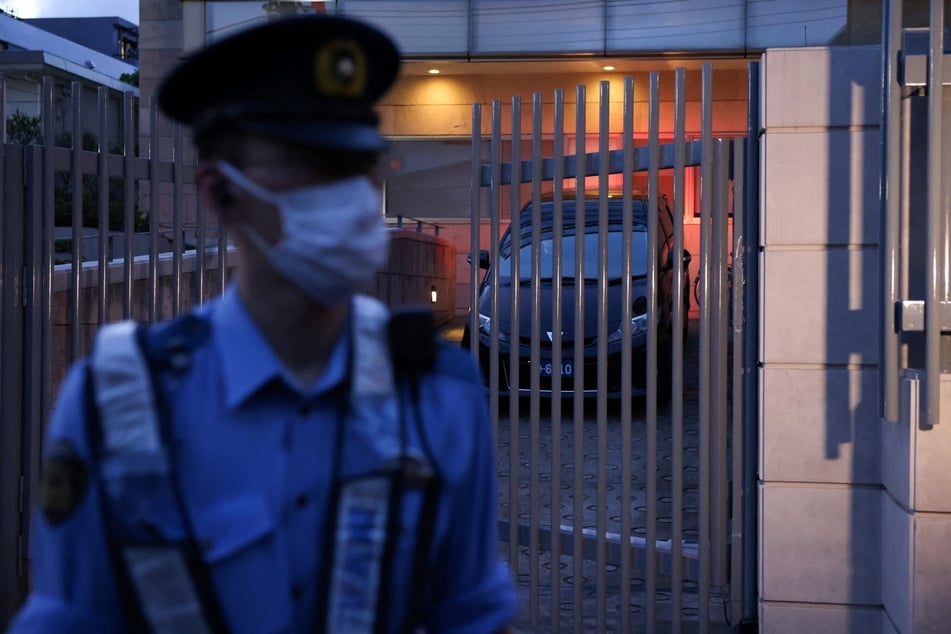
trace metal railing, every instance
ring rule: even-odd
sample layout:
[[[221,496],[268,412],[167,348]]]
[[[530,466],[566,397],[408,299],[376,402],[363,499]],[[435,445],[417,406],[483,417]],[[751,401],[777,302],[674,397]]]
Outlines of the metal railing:
[[[880,347],[881,415],[890,422],[900,418],[900,369],[923,368],[920,423],[926,429],[941,421],[940,392],[941,373],[951,371],[951,340],[944,334],[951,330],[951,292],[948,273],[949,211],[941,200],[946,187],[941,148],[946,141],[944,87],[951,79],[947,77],[944,4],[942,0],[931,0],[928,28],[902,28],[903,0],[889,0],[884,3],[883,22],[882,148],[880,189],[882,220],[880,257],[882,290],[881,343]],[[915,247],[916,236],[926,236]]]
[[[108,89],[98,88],[96,117],[84,117],[81,84],[70,84],[68,101],[55,98],[61,87],[48,76],[41,83],[41,137],[35,145],[0,144],[0,250],[2,281],[0,292],[0,574],[0,622],[5,622],[25,596],[29,583],[29,521],[34,490],[38,477],[43,431],[57,387],[70,364],[88,352],[98,323],[131,318],[148,323],[174,316],[218,293],[226,283],[228,263],[224,228],[207,223],[197,206],[194,191],[194,166],[183,160],[181,128],[172,126],[172,160],[159,160],[164,147],[157,110],[152,102],[147,151],[137,152],[136,100],[131,91],[121,96],[121,112],[111,112]],[[68,102],[70,147],[58,147],[54,120],[61,118]],[[82,149],[90,132],[82,122],[97,121],[95,149]],[[185,227],[191,227],[196,237],[194,248],[184,248]],[[122,130],[118,146],[108,147],[115,130]],[[169,225],[173,238],[164,241],[160,227]],[[0,78],[0,94],[5,94],[5,83]]]
[[[396,217],[396,229],[403,229],[404,219],[414,222],[416,226],[415,229],[417,233],[423,233],[424,226],[432,227],[434,236],[439,236],[440,230],[440,225],[435,222],[419,219],[399,214]]]

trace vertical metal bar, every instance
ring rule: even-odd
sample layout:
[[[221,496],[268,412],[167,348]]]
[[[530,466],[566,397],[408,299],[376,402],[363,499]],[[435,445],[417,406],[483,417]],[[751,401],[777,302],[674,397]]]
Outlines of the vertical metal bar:
[[[43,80],[43,107],[44,145],[42,159],[42,222],[39,229],[41,243],[40,282],[40,307],[41,320],[39,332],[40,367],[40,397],[39,418],[34,421],[41,425],[46,421],[51,410],[52,394],[52,374],[51,367],[54,314],[53,274],[54,266],[55,185],[54,157],[55,141],[53,98],[55,80],[47,75]]]
[[[608,530],[607,520],[607,359],[608,279],[607,273],[608,259],[607,239],[608,229],[608,157],[610,149],[610,82],[603,80],[600,84],[599,115],[599,162],[598,279],[598,308],[597,353],[598,375],[597,414],[598,435],[597,446],[598,463],[597,500],[597,584],[598,632],[607,632],[607,545],[606,534]]]
[[[497,264],[499,259],[498,244],[500,224],[499,220],[501,168],[501,117],[502,113],[501,100],[495,99],[492,104],[491,161],[491,178],[489,200],[490,234],[489,238],[491,270],[492,274],[490,306],[491,322],[491,333],[489,345],[489,389],[490,410],[494,429],[497,429],[498,421],[499,391],[498,387],[500,371],[499,362],[499,339],[500,335],[499,294],[500,275]]]
[[[538,602],[540,563],[539,505],[538,496],[539,492],[540,428],[540,320],[541,234],[540,230],[542,165],[542,97],[540,92],[534,92],[533,97],[532,128],[532,215],[531,248],[531,292],[532,296],[530,338],[530,457],[529,477],[530,583],[530,615],[532,626],[538,626]]]
[[[7,128],[7,93],[6,76],[0,73],[0,144],[4,144],[8,143]]]
[[[727,344],[728,340],[727,261],[727,210],[729,198],[729,141],[718,138],[715,142],[715,197],[712,222],[713,259],[712,297],[714,301],[711,331],[712,373],[711,382],[712,432],[711,481],[712,492],[711,525],[711,556],[713,579],[720,588],[726,584],[728,502],[727,479]]]
[[[672,345],[671,428],[672,445],[671,500],[671,618],[672,633],[679,634],[682,630],[682,590],[683,580],[682,551],[683,527],[683,339],[680,335],[684,331],[687,315],[683,284],[684,263],[681,255],[684,250],[684,233],[683,220],[685,204],[685,166],[686,72],[683,67],[675,70],[674,127],[674,189],[673,212],[674,226],[673,313],[673,329],[675,334]]]
[[[207,235],[205,213],[204,206],[199,200],[196,205],[196,263],[194,277],[195,275],[195,303],[200,304],[204,302],[205,298],[206,245]]]
[[[25,501],[21,533],[23,537],[22,550],[24,557],[28,557],[30,534],[29,529],[30,495],[38,479],[42,432],[47,414],[51,382],[48,350],[49,340],[47,333],[51,319],[50,265],[51,243],[46,237],[46,220],[52,216],[52,200],[46,194],[53,191],[52,148],[45,140],[52,139],[52,122],[45,116],[52,111],[52,81],[48,88],[45,76],[42,88],[42,100],[44,116],[44,147],[33,146],[25,148],[25,163],[26,203],[24,207],[25,264],[24,279],[25,292],[24,305],[33,308],[26,311],[23,350],[25,369],[22,376],[28,377],[23,390],[23,418],[20,453],[22,464],[20,493]],[[18,573],[21,577],[27,575],[27,560],[18,557]]]
[[[563,365],[562,361],[563,239],[564,232],[563,217],[564,141],[564,91],[559,89],[554,91],[553,195],[554,203],[552,238],[553,242],[552,279],[553,292],[551,337],[552,349],[551,443],[551,514],[550,518],[551,542],[551,571],[550,575],[551,597],[551,630],[560,631],[561,545],[560,535],[561,513],[561,396]]]
[[[519,551],[520,497],[519,492],[521,465],[520,454],[519,368],[520,362],[520,293],[521,285],[517,282],[521,269],[520,221],[521,191],[518,182],[513,182],[510,188],[511,203],[510,208],[511,282],[512,303],[510,309],[510,333],[508,370],[509,388],[509,427],[510,431],[509,498],[510,502],[509,527],[509,560],[512,571],[518,575],[519,569]],[[511,160],[513,175],[519,173],[521,162],[521,115],[522,107],[520,97],[512,97],[512,153]]]
[[[469,316],[470,352],[474,357],[478,359],[479,329],[478,308],[478,297],[480,249],[480,204],[482,183],[481,178],[481,103],[474,103],[472,107],[471,127],[472,127],[470,206],[470,310]],[[223,245],[219,240],[219,250]]]
[[[895,330],[894,307],[898,300],[899,268],[898,254],[900,199],[900,88],[897,77],[897,62],[898,48],[901,36],[901,0],[884,0],[883,5],[883,31],[882,64],[883,71],[881,131],[882,131],[880,191],[881,215],[881,244],[880,261],[882,281],[880,375],[882,400],[881,415],[888,421],[897,422],[899,415],[899,392],[898,369],[899,333]]]
[[[158,262],[159,243],[160,197],[160,174],[159,170],[161,157],[159,145],[159,114],[157,104],[154,96],[149,97],[150,131],[149,168],[149,209],[150,229],[149,252],[149,274],[146,282],[149,289],[149,323],[155,323],[162,318]]]
[[[71,262],[70,275],[71,285],[69,294],[70,344],[66,362],[71,363],[82,355],[81,316],[81,285],[83,233],[83,204],[84,178],[81,167],[83,134],[81,114],[82,98],[82,83],[73,80],[71,88],[72,121],[71,176],[72,191],[71,202]]]
[[[584,384],[585,378],[584,355],[584,336],[585,329],[584,308],[579,294],[574,304],[574,325],[573,360],[575,372],[573,410],[574,467],[572,531],[573,540],[574,632],[582,632],[584,625],[584,543],[583,539],[584,519],[583,493],[584,489]],[[584,279],[585,242],[584,237],[586,156],[586,86],[580,83],[576,86],[575,163],[576,167],[575,190],[575,255],[574,277],[578,284]]]
[[[658,281],[659,217],[658,213],[659,148],[660,112],[659,74],[654,72],[649,75],[649,117],[648,146],[649,154],[647,219],[648,223],[647,272],[647,362],[645,374],[646,382],[646,493],[647,516],[646,537],[647,544],[646,555],[647,569],[645,573],[647,596],[647,631],[653,631],[656,626],[657,566],[657,461],[657,378],[658,355],[657,341]],[[623,307],[628,308],[629,302]],[[624,324],[630,323],[625,319]]]
[[[733,260],[731,289],[733,301],[731,316],[732,320],[733,372],[732,399],[732,496],[730,552],[730,623],[739,624],[743,618],[743,552],[744,548],[743,515],[744,508],[743,491],[745,439],[743,433],[744,414],[743,403],[744,325],[743,320],[746,255],[745,218],[745,173],[744,142],[734,142],[733,178]]]
[[[24,353],[26,346],[24,300],[32,300],[32,263],[26,237],[26,223],[39,216],[24,197],[25,187],[4,187],[5,183],[25,183],[24,153],[21,148],[13,148],[0,144],[0,249],[0,340],[0,403],[4,423],[0,427],[0,542],[6,546],[0,551],[0,586],[7,591],[0,593],[0,619],[8,619],[25,598],[28,580],[24,574],[26,552],[20,537],[27,532],[29,521],[29,496],[21,496],[21,489],[28,453],[23,451],[24,436],[30,433],[24,396],[29,393],[24,384],[30,374]],[[6,82],[0,77],[0,92]]]
[[[219,292],[223,292],[227,283],[228,277],[228,258],[229,252],[227,224],[219,217],[217,227],[218,238],[217,277],[217,284]]]
[[[926,366],[924,424],[930,426],[940,422],[940,395],[941,349],[940,302],[946,274],[944,270],[946,255],[943,248],[943,220],[941,194],[943,122],[943,94],[944,0],[931,0],[928,69],[928,135],[927,200],[928,252],[926,266],[927,287],[925,309]]]
[[[101,85],[98,89],[98,136],[99,140],[97,161],[98,185],[99,192],[97,208],[98,212],[98,240],[99,244],[97,273],[98,277],[97,297],[98,323],[103,324],[109,321],[109,292],[109,224],[110,220],[109,207],[109,186],[110,180],[108,170],[109,143],[108,138],[108,89]]]
[[[701,295],[700,318],[700,391],[699,395],[700,475],[699,552],[698,614],[700,634],[708,632],[709,620],[710,564],[710,479],[712,475],[710,460],[711,362],[711,334],[710,330],[712,278],[711,259],[711,237],[710,217],[712,209],[713,160],[712,125],[712,64],[704,63],[702,67],[702,92],[701,115],[702,139],[701,188]]]
[[[183,191],[183,175],[184,167],[182,126],[176,122],[173,125],[173,196],[172,200],[173,230],[172,279],[172,316],[177,317],[182,309],[182,253],[184,248],[183,233],[183,203],[182,199]]]
[[[123,272],[123,318],[128,319],[132,318],[134,276],[133,261],[133,247],[135,216],[135,181],[133,172],[136,142],[134,137],[135,133],[134,124],[134,93],[126,91],[123,96],[123,183],[124,187],[123,200],[124,221],[123,226],[124,235]]]
[[[742,575],[743,597],[743,622],[754,623],[758,615],[758,554],[757,537],[758,515],[757,484],[758,480],[759,350],[759,256],[760,252],[759,211],[759,126],[760,73],[758,62],[750,62],[748,66],[747,125],[747,150],[745,154],[744,203],[744,275],[736,280],[743,279],[742,295],[744,299],[743,322],[743,411],[742,448],[743,464],[742,475],[743,507],[742,518],[733,520],[742,522],[744,539]]]
[[[623,200],[622,231],[622,304],[621,393],[621,492],[621,509],[632,508],[632,417],[630,396],[632,389],[632,371],[631,328],[624,327],[631,322],[631,296],[633,211],[632,206],[634,160],[633,149],[634,123],[634,78],[629,76],[624,78],[622,137],[623,174],[622,181]],[[632,553],[630,547],[622,547],[620,566],[621,575],[620,594],[620,631],[631,632],[631,599]],[[632,533],[631,513],[621,511],[620,516],[620,534],[624,546]],[[652,626],[653,602],[648,601],[648,631]]]

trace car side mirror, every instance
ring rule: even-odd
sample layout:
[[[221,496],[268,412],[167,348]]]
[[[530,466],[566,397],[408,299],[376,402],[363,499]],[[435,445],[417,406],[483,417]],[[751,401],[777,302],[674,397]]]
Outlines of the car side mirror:
[[[479,269],[489,269],[490,258],[488,250],[479,250]],[[467,263],[472,264],[472,253],[468,254],[466,259]]]
[[[684,249],[683,252],[683,263],[685,268],[689,266],[689,265],[692,260],[692,255],[688,250]],[[668,256],[666,265],[664,270],[671,270],[674,266],[673,251],[668,251]]]

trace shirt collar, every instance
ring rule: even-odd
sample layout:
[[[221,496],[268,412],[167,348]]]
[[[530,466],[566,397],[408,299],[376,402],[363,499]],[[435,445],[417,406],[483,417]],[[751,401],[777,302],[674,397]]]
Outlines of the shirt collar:
[[[348,364],[350,329],[349,322],[333,348],[324,372],[314,385],[305,390],[301,389],[275,353],[244,305],[234,285],[230,285],[224,292],[211,317],[213,335],[216,352],[220,360],[226,405],[231,409],[242,403],[265,385],[276,378],[281,378],[289,387],[305,396],[310,396],[331,390],[344,381]]]

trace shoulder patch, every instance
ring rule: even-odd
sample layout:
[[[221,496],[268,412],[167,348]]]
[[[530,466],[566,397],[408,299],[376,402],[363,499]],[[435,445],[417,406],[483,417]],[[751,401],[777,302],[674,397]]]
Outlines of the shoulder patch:
[[[89,479],[87,465],[71,441],[64,439],[60,439],[54,443],[43,466],[43,471],[40,484],[40,505],[45,518],[52,525],[60,524],[69,518],[85,497]]]

